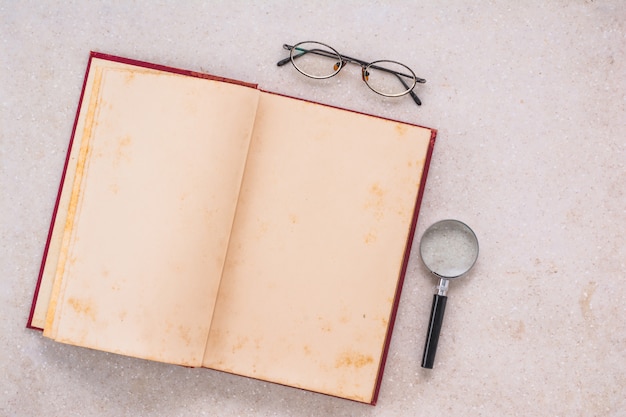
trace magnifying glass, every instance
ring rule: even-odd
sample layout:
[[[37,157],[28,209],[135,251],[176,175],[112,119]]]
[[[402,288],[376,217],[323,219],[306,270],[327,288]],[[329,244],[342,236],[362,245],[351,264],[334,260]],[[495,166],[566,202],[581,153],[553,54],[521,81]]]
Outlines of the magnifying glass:
[[[424,264],[430,272],[440,279],[437,288],[437,292],[434,296],[431,311],[428,331],[421,366],[428,369],[432,369],[445,310],[449,281],[462,277],[471,269],[477,260],[479,249],[477,237],[470,227],[458,220],[447,219],[434,223],[423,234],[420,244],[420,255]]]

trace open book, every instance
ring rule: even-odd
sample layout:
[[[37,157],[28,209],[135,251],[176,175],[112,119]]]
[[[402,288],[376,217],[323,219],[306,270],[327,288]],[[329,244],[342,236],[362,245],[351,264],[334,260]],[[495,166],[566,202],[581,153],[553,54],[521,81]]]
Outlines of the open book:
[[[42,330],[44,335],[62,343],[191,367],[205,367],[368,403],[376,401],[436,131],[431,129],[353,112],[263,91],[250,84],[92,52],[87,71],[28,326]]]

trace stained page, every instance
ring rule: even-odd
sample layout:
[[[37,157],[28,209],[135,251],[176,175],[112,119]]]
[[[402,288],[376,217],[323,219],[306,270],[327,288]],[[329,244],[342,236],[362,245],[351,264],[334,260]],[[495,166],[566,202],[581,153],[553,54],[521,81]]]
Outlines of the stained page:
[[[201,364],[233,219],[258,100],[258,90],[244,86],[96,59],[92,59],[86,93],[80,112],[85,115],[81,130],[76,133],[81,148],[56,265],[55,285],[45,334],[62,342],[154,360],[193,366]]]
[[[431,139],[432,130],[266,93],[261,96],[241,194],[204,362],[207,367],[365,402],[372,402],[378,379],[416,203]]]

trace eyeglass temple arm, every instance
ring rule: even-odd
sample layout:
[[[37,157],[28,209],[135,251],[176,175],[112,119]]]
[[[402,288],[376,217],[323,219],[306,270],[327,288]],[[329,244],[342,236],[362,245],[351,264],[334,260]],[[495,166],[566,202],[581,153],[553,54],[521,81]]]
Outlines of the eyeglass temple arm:
[[[414,101],[418,106],[421,106],[422,104],[421,100],[419,98],[412,89],[409,92],[409,94]],[[396,76],[406,89],[409,89],[409,87],[401,77],[397,74],[395,74]],[[421,81],[417,81],[420,82],[425,82],[425,80]],[[418,79],[421,80],[423,79]]]

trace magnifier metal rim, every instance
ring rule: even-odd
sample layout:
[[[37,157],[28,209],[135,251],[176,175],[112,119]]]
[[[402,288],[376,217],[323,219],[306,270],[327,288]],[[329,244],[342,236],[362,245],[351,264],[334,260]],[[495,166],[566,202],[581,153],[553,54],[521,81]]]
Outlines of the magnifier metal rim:
[[[420,257],[422,262],[429,271],[433,274],[440,278],[449,279],[453,279],[462,277],[470,271],[476,262],[478,258],[479,250],[479,245],[477,237],[473,230],[469,226],[463,222],[455,219],[444,219],[436,222],[427,228],[425,232],[424,232],[420,241]],[[424,237],[433,229],[444,223],[453,223],[458,226],[466,228],[466,230],[470,232],[474,244],[476,249],[476,253],[470,265],[460,274],[453,276],[447,276],[440,274],[436,272],[424,261],[423,250]]]

